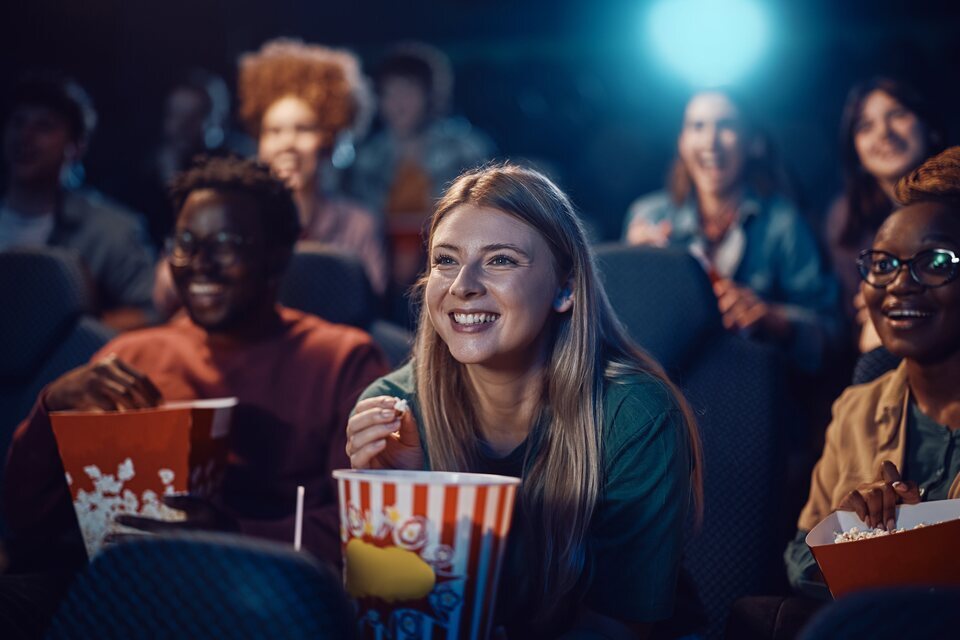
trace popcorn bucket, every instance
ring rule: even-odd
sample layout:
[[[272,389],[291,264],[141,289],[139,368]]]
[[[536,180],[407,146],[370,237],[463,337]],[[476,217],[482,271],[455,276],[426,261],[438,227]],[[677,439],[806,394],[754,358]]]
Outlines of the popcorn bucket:
[[[182,520],[182,512],[167,507],[161,499],[165,495],[188,492],[207,497],[219,488],[225,465],[232,407],[237,403],[235,397],[166,404],[154,409],[119,412],[55,412],[49,415],[87,553],[91,560],[102,548],[109,533],[138,533],[115,523],[115,516],[122,514],[140,515],[169,521]]]
[[[422,640],[486,639],[490,634],[500,569],[512,516],[518,478],[478,474],[415,471],[339,470],[332,472],[338,483],[345,587],[357,604],[360,637],[379,640],[416,638]]]
[[[837,535],[855,527],[860,531],[871,531],[853,512],[835,511],[807,533],[806,540],[819,566],[832,595],[836,598],[862,589],[905,586],[960,586],[960,554],[956,554],[956,541],[960,535],[960,499],[953,499],[898,506],[896,510],[896,527],[905,531],[853,541],[836,542]]]

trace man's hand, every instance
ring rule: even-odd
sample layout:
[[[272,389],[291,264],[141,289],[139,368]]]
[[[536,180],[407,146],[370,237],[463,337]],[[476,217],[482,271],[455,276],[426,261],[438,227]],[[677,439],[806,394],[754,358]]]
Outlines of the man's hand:
[[[206,531],[239,532],[239,525],[236,520],[213,505],[207,500],[198,496],[188,495],[172,495],[163,497],[163,501],[168,507],[183,511],[187,517],[181,521],[167,521],[141,516],[123,514],[116,517],[116,522],[122,525],[140,530],[149,533],[158,533],[202,530]],[[124,538],[123,533],[109,537],[111,542]]]
[[[48,388],[44,398],[44,405],[48,411],[78,410],[83,411],[121,411],[157,407],[162,400],[162,394],[148,377],[112,354],[111,355],[96,362],[81,366],[56,379]]]

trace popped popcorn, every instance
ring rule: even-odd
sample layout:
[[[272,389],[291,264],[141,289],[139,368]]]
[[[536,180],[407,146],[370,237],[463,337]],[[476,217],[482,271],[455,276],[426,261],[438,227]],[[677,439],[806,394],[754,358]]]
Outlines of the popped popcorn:
[[[124,482],[133,478],[135,474],[132,460],[128,458],[118,466],[117,477]]]
[[[853,527],[847,531],[839,531],[835,532],[835,536],[834,543],[841,543],[879,537],[900,533],[907,531],[909,529],[903,528],[897,528],[890,531],[878,528],[869,529],[861,531],[858,527]],[[919,529],[928,525],[925,523],[920,523],[910,529]]]
[[[403,399],[397,399],[394,405],[394,410],[401,414],[405,413],[409,408],[407,400]]]
[[[124,484],[135,477],[135,468],[132,460],[128,458],[118,465],[117,474],[105,474],[95,465],[84,466],[84,472],[93,482],[94,491],[78,490],[74,505],[88,555],[91,559],[102,547],[107,536],[112,533],[133,531],[115,523],[116,516],[122,514],[139,515],[169,521],[183,521],[186,514],[163,504],[156,492],[146,489],[139,498],[132,490],[123,488]],[[159,472],[165,486],[165,494],[173,492],[174,471],[164,469]],[[67,484],[72,484],[73,480],[67,473]]]

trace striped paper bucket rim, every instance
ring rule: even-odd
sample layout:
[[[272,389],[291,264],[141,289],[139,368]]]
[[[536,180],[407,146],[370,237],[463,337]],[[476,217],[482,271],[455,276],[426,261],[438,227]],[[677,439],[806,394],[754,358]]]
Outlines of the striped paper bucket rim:
[[[332,471],[333,477],[339,480],[353,480],[365,482],[392,482],[406,484],[428,484],[448,486],[455,485],[480,486],[489,486],[520,485],[520,478],[490,474],[454,472],[416,471],[400,470],[357,470],[341,469]]]

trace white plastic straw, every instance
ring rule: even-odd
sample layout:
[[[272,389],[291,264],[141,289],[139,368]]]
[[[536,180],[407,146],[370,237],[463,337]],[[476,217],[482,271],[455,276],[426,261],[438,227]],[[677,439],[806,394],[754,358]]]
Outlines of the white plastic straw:
[[[298,551],[301,549],[302,533],[304,496],[305,492],[304,486],[300,485],[297,488],[296,515],[295,522],[294,549]]]

